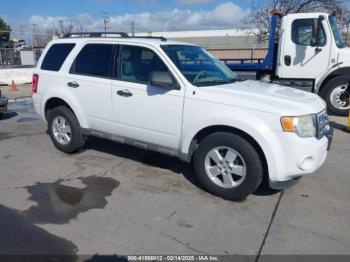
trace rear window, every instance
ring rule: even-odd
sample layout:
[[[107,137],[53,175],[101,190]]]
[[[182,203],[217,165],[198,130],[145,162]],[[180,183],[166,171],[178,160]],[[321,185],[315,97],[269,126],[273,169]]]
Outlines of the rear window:
[[[69,54],[71,52],[75,45],[76,44],[55,44],[51,46],[46,55],[42,63],[41,68],[42,70],[55,71],[59,71],[64,62]]]
[[[113,51],[114,45],[110,44],[88,44],[81,50],[72,66],[70,73],[90,76],[107,77],[112,77],[112,71]]]

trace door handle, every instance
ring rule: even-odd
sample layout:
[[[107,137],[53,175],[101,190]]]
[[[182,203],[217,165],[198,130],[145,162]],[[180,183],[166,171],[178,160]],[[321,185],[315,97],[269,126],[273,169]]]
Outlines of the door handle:
[[[66,84],[70,87],[75,88],[79,87],[79,84],[75,81],[71,82],[69,82]]]
[[[322,50],[322,48],[317,47],[315,50],[315,54],[317,54],[321,52]]]
[[[129,90],[125,89],[126,90],[118,90],[117,93],[119,96],[127,97],[131,97],[133,95]]]
[[[291,56],[287,55],[284,57],[284,62],[286,66],[290,66],[291,64]]]

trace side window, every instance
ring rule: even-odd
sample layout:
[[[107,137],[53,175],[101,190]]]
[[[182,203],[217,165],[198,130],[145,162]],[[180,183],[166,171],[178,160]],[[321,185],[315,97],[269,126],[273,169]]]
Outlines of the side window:
[[[70,73],[90,76],[107,77],[112,77],[112,71],[113,51],[114,45],[110,44],[87,44],[80,52],[76,58],[72,66]]]
[[[295,44],[307,46],[311,46],[312,36],[313,33],[314,21],[318,19],[298,19],[300,20],[295,20],[292,25],[292,40]],[[326,38],[324,29],[325,28],[321,27],[319,35],[319,42],[320,46],[325,46],[326,42]]]
[[[65,60],[72,50],[74,48],[75,44],[69,43],[65,44],[55,44],[51,46],[43,60],[41,67],[42,70],[55,71],[59,71]]]
[[[156,71],[168,71],[167,67],[164,63],[159,56],[149,49],[135,46],[123,46],[120,53],[120,67],[119,71],[121,80],[144,83],[148,83],[150,73]]]

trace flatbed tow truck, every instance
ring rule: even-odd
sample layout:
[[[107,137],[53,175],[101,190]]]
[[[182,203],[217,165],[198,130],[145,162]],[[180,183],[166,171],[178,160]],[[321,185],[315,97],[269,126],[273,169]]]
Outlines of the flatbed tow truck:
[[[231,70],[235,71],[239,74],[246,72],[253,73],[255,79],[292,87],[319,94],[326,101],[328,110],[330,114],[346,116],[350,108],[349,98],[350,90],[349,86],[350,80],[350,48],[347,47],[337,24],[336,16],[325,13],[298,13],[285,15],[279,10],[272,11],[271,30],[269,37],[268,50],[266,57],[262,59],[257,58],[241,59],[221,59]]]

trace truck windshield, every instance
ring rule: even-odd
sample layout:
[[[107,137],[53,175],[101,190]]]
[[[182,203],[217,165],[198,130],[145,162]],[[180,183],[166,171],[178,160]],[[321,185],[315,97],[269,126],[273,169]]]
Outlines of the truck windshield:
[[[329,16],[329,19],[330,23],[335,39],[336,43],[339,48],[344,48],[346,45],[341,33],[338,27],[336,19],[334,16]]]
[[[202,48],[196,46],[184,45],[163,45],[162,48],[169,57],[189,82],[196,86],[209,86],[220,85],[235,82],[238,78],[236,74],[234,73],[221,62],[206,51]]]

